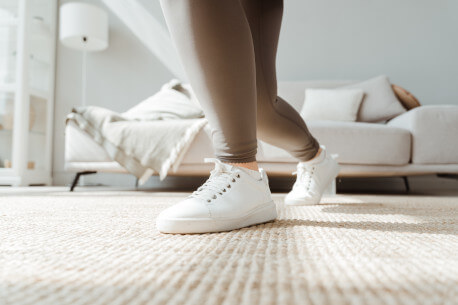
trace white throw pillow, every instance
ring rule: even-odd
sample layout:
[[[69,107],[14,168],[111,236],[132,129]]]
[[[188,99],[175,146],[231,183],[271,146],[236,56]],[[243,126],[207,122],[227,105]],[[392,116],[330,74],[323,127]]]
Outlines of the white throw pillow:
[[[322,120],[345,121],[356,121],[359,108],[364,96],[364,92],[360,89],[305,89],[305,101],[300,114],[304,119],[305,121],[312,120]]]
[[[387,120],[405,112],[406,111],[398,99],[397,99],[387,76],[382,75],[362,82],[349,85],[343,87],[339,87],[339,89],[363,89],[365,96],[360,109],[357,120],[365,122],[377,122]]]
[[[204,116],[202,109],[192,101],[190,95],[178,80],[174,79],[162,86],[160,91],[130,109],[122,114],[123,118],[134,120],[153,120],[176,119],[187,119],[200,118]]]

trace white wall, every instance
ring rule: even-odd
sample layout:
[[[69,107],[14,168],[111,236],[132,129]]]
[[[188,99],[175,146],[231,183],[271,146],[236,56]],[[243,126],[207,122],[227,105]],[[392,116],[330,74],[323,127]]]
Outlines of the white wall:
[[[413,93],[425,104],[458,103],[458,56],[458,0],[448,0],[285,0],[285,12],[277,63],[279,80],[330,79],[364,79],[381,74],[387,74],[393,82],[405,87]],[[87,85],[87,103],[109,108],[118,111],[123,111],[155,92],[162,84],[173,77],[129,31],[116,16],[110,13],[110,46],[104,52],[88,54]],[[56,98],[54,146],[54,183],[61,185],[69,182],[71,175],[64,172],[64,126],[65,116],[73,106],[80,103],[81,53],[57,45]],[[160,8],[159,1],[141,0],[142,4],[161,22],[165,25]],[[132,179],[105,176],[103,182],[131,183]],[[88,1],[105,8],[99,0]],[[97,176],[88,178],[88,181],[99,181]]]
[[[287,80],[312,79],[364,79],[381,74],[389,75],[391,81],[407,88],[425,104],[458,103],[458,43],[458,1],[454,0],[325,0],[285,0],[285,11],[278,56],[278,79]]]

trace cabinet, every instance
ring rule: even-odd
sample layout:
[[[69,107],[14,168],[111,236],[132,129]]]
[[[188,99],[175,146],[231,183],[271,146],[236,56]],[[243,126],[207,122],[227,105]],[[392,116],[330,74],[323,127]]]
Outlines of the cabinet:
[[[51,184],[52,140],[52,132],[54,93],[54,80],[55,60],[57,0],[0,0],[0,185],[21,186],[39,184]]]

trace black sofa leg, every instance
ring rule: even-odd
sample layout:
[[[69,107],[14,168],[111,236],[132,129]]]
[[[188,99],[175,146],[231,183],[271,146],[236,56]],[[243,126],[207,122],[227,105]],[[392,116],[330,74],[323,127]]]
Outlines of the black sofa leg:
[[[94,174],[97,172],[95,171],[83,171],[85,172],[80,172],[76,173],[76,174],[72,183],[70,187],[70,192],[73,192],[79,180],[79,178],[83,175]]]
[[[410,191],[410,187],[409,183],[408,178],[407,176],[403,176],[404,184],[405,184],[406,192],[409,192]]]
[[[139,185],[139,178],[136,178],[135,184],[135,188],[137,189]]]
[[[437,174],[437,177],[444,178],[453,179],[458,180],[458,174]]]

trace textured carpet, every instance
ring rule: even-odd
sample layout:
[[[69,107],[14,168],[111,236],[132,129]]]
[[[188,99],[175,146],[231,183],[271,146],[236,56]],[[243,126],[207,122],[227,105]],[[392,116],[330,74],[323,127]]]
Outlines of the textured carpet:
[[[155,217],[161,210],[183,198],[187,194],[131,192],[56,192],[47,194],[0,196],[0,304],[251,304],[458,304],[458,197],[374,196],[341,195],[326,198],[321,206],[285,208],[282,204],[283,195],[275,195],[280,218],[275,222],[226,233],[195,235],[164,235],[155,230]]]

